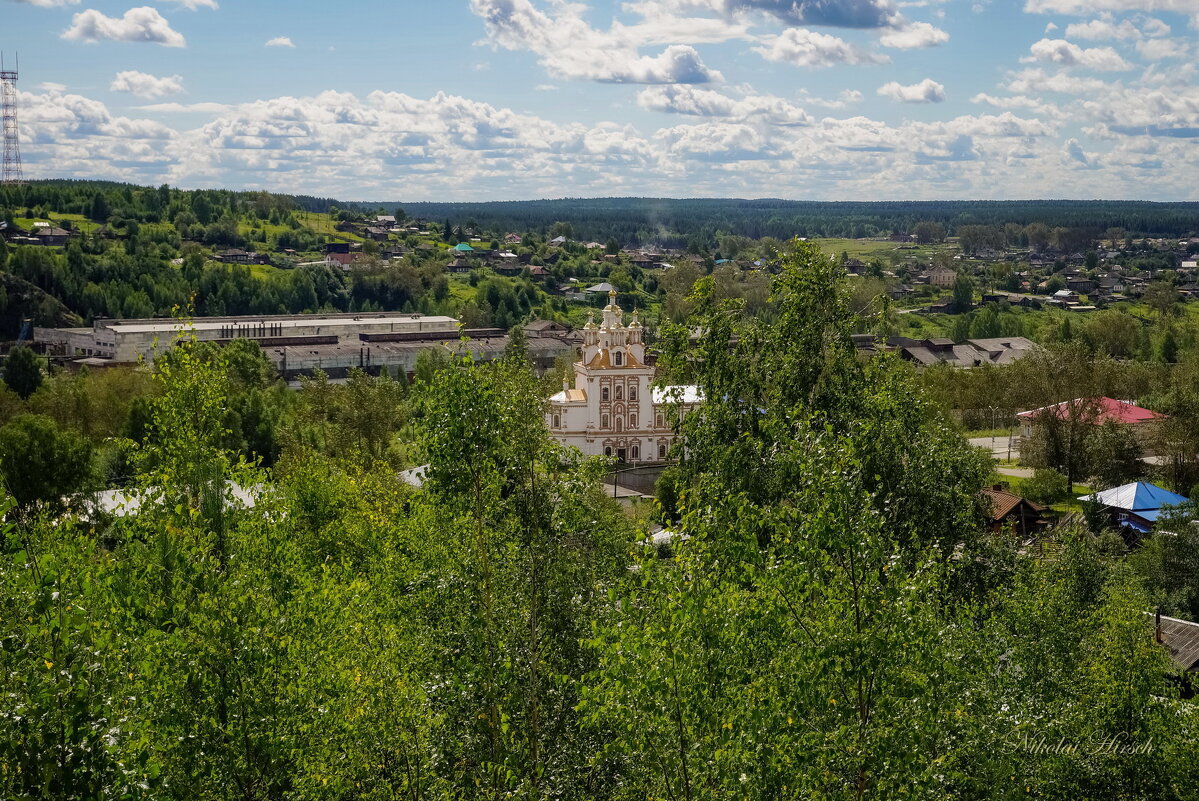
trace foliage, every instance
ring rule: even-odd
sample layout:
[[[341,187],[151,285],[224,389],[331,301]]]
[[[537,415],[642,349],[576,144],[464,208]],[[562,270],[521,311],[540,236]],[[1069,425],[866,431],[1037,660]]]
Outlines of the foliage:
[[[1119,486],[1135,480],[1144,474],[1146,466],[1140,460],[1143,448],[1135,433],[1124,426],[1109,420],[1093,432],[1088,443],[1088,461],[1093,485],[1103,488]]]
[[[0,472],[7,490],[20,506],[26,507],[41,500],[57,508],[67,497],[85,487],[91,478],[91,447],[81,436],[72,431],[60,429],[49,417],[22,413],[0,428]]]
[[[1031,500],[1041,504],[1051,504],[1061,499],[1069,490],[1069,484],[1066,477],[1060,472],[1052,468],[1047,467],[1034,470],[1033,475],[1025,480],[1021,486],[1021,492]]]
[[[27,399],[31,395],[41,386],[43,379],[41,359],[28,347],[20,346],[12,349],[8,354],[3,365],[3,376],[4,384],[23,399]]]

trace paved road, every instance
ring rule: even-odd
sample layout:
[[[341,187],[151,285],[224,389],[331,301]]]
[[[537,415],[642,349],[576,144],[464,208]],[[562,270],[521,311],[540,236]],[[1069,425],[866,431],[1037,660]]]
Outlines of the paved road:
[[[977,447],[989,450],[994,458],[998,460],[1015,459],[1019,458],[1018,443],[1018,437],[1012,436],[1009,443],[1009,438],[1005,436],[997,436],[993,437],[986,437],[972,438],[968,440],[971,445]]]
[[[1033,474],[1033,470],[1029,468],[999,466],[995,466],[995,472],[1001,475],[1023,478],[1030,478]]]

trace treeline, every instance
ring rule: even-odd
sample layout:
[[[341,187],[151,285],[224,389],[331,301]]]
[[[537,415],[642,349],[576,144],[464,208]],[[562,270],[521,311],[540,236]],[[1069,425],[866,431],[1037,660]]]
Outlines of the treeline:
[[[825,202],[772,200],[617,198],[428,203],[399,203],[411,216],[436,220],[471,221],[483,229],[507,231],[547,231],[555,222],[569,222],[579,238],[605,242],[611,237],[624,244],[656,244],[673,247],[703,244],[712,248],[721,233],[757,238],[828,237],[854,238],[914,233],[919,222],[937,222],[952,236],[963,226],[993,226],[1043,224],[1049,228],[1092,229],[1101,233],[1115,227],[1133,236],[1185,236],[1199,232],[1199,203],[1156,203],[1136,201],[925,201]],[[360,203],[360,208],[393,208],[398,204]]]
[[[38,326],[80,325],[98,318],[138,318],[192,313],[201,316],[316,312],[401,311],[460,316],[472,327],[509,327],[525,320],[535,308],[552,317],[559,305],[548,309],[549,297],[531,279],[473,275],[470,289],[454,298],[442,261],[432,257],[393,263],[366,260],[349,273],[320,262],[261,274],[246,266],[211,262],[197,245],[185,243],[178,249],[137,236],[120,243],[86,236],[62,249],[0,246],[0,338],[15,338],[25,318]],[[177,252],[182,264],[172,263],[172,254]]]
[[[1111,537],[1066,530],[1051,550],[1030,555],[1012,538],[985,530],[979,495],[991,467],[949,428],[909,369],[893,358],[859,360],[850,337],[855,325],[832,263],[807,247],[790,255],[771,285],[776,314],[753,317],[706,279],[690,297],[702,338],[694,347],[687,326],[667,333],[663,369],[701,386],[707,401],[680,421],[671,501],[657,510],[670,542],[657,547],[603,490],[600,462],[552,442],[543,423],[543,392],[517,349],[499,364],[441,365],[417,386],[369,398],[318,384],[305,400],[304,431],[268,471],[225,440],[248,354],[184,345],[157,371],[131,478],[142,505],[127,517],[64,516],[54,499],[10,508],[0,531],[0,795],[13,798],[420,799],[792,799],[1193,798],[1199,779],[1195,702],[1182,699],[1148,613],[1161,592],[1153,573],[1180,577],[1177,549],[1135,564],[1113,549]],[[420,490],[397,476],[398,463],[426,465]],[[411,449],[398,462],[376,455],[399,440]],[[353,430],[401,432],[358,444]]]

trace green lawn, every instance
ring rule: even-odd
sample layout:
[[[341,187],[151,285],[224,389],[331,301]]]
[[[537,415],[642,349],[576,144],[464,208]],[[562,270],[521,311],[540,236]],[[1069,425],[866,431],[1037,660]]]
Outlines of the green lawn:
[[[344,241],[351,241],[364,242],[364,238],[355,234],[336,230],[335,224],[330,215],[321,213],[303,213],[297,212],[297,217],[301,223],[317,234],[321,234]]]
[[[914,249],[900,249],[902,243],[876,238],[864,239],[815,238],[811,240],[827,253],[838,258],[843,251],[850,257],[866,261],[877,256],[887,261],[890,256],[897,256],[905,260],[929,261],[934,253],[941,251],[957,252],[957,247],[949,245],[937,245],[919,246]]]
[[[100,226],[80,214],[69,214],[51,213],[48,218],[31,218],[13,217],[13,223],[17,226],[27,230],[33,228],[35,222],[58,223],[69,222],[74,229],[89,233]]]

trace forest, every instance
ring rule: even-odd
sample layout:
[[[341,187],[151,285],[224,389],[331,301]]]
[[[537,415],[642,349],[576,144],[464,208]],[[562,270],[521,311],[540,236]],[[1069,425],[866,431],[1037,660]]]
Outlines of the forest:
[[[705,276],[688,292],[686,323],[662,327],[660,379],[699,384],[706,402],[673,423],[678,434],[669,491],[646,517],[627,514],[604,490],[605,464],[555,443],[543,424],[545,390],[560,377],[535,378],[517,338],[503,359],[489,364],[427,360],[411,381],[357,374],[340,386],[316,376],[298,394],[283,387],[251,341],[221,349],[183,339],[152,369],[40,377],[1,397],[0,457],[11,489],[0,533],[0,797],[83,799],[727,799],[1193,799],[1199,796],[1199,718],[1193,698],[1154,635],[1153,609],[1196,599],[1194,513],[1133,549],[1117,533],[1077,520],[1031,550],[1010,531],[988,529],[979,492],[991,479],[990,458],[969,446],[946,412],[1022,387],[1019,403],[1057,392],[1074,375],[1099,391],[1138,390],[1167,370],[1180,408],[1194,396],[1194,364],[1134,371],[1073,344],[1072,368],[1024,387],[1037,370],[918,374],[890,354],[860,359],[851,336],[862,327],[839,264],[799,242],[784,253],[756,312]],[[117,515],[90,503],[101,470],[135,502]],[[62,464],[89,464],[91,472],[67,484]],[[426,464],[417,487],[399,471]],[[651,522],[665,526],[667,542],[649,540]]]
[[[518,231],[547,230],[557,221],[569,222],[579,238],[604,242],[613,237],[623,243],[652,243],[667,247],[686,247],[690,241],[713,242],[719,234],[729,234],[753,238],[830,237],[859,238],[912,232],[919,222],[936,222],[955,234],[959,226],[1041,223],[1049,227],[1090,228],[1098,233],[1115,226],[1137,236],[1183,236],[1199,231],[1199,202],[1159,203],[1135,201],[928,201],[820,202],[781,200],[616,198],[568,199],[463,203],[357,203],[350,206],[366,209],[403,207],[410,215],[434,219],[470,220],[484,227]]]

